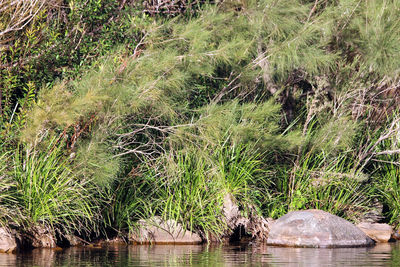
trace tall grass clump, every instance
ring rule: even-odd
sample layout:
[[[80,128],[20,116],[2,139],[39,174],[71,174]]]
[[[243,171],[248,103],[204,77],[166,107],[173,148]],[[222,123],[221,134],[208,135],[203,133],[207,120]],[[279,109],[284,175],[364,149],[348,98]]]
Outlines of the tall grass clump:
[[[326,162],[326,159],[322,153],[316,155],[303,158],[301,167],[294,173],[295,176],[294,185],[289,193],[289,210],[304,209],[314,208],[323,210],[344,218],[354,221],[362,218],[365,213],[369,210],[371,202],[372,190],[365,183],[366,176],[361,173],[353,173],[351,162],[346,157],[346,155],[338,155],[335,159],[330,162]]]
[[[172,151],[162,156],[159,160],[126,181],[119,185],[129,186],[119,191],[114,203],[114,219],[120,222],[129,223],[123,227],[132,231],[135,227],[135,221],[139,219],[147,219],[157,215],[166,220],[172,219],[182,224],[186,229],[201,233],[205,239],[211,236],[220,237],[228,230],[227,223],[223,209],[225,200],[228,195],[238,204],[243,216],[248,217],[260,212],[259,200],[263,187],[261,181],[263,182],[262,172],[260,168],[261,164],[256,155],[252,155],[246,147],[221,147],[215,151],[200,151],[193,148],[188,151]]]
[[[398,225],[399,221],[400,211],[400,167],[395,163],[391,164],[387,162],[380,170],[380,175],[379,175],[375,185],[377,187],[378,195],[384,206],[385,210],[385,216],[389,223]]]
[[[12,160],[12,155],[9,153],[2,153],[0,156],[0,213],[1,211],[0,220],[0,225],[5,226],[19,226],[23,218],[21,211],[16,205],[18,202],[14,195],[10,189],[15,186],[15,182],[12,177],[8,172],[9,164]]]
[[[384,214],[388,223],[399,225],[400,205],[400,167],[399,146],[400,138],[398,130],[400,126],[398,117],[398,113],[396,113],[391,122],[386,129],[380,131],[379,137],[378,141],[383,140],[376,148],[373,152],[377,155],[373,159],[373,167],[375,171],[373,174],[375,178],[373,185],[376,190],[379,201],[383,204]],[[390,137],[386,139],[382,137]],[[393,131],[392,135],[389,134]],[[374,142],[376,145],[377,141]]]
[[[263,170],[264,164],[262,160],[263,155],[257,152],[257,150],[245,145],[238,145],[234,144],[228,147],[223,147],[217,150],[216,153],[217,161],[216,159],[218,175],[221,177],[223,187],[234,199],[239,206],[244,216],[247,217],[254,215],[261,214],[261,204],[263,199],[272,197],[268,189],[272,184],[272,181],[268,179],[265,169]]]
[[[199,230],[205,234],[210,233],[218,235],[223,233],[226,227],[223,217],[222,207],[223,203],[223,196],[220,190],[221,187],[213,176],[213,170],[208,163],[201,159],[198,159],[195,154],[190,153],[178,153],[169,155],[168,164],[163,176],[154,178],[158,179],[157,183],[157,190],[155,196],[159,205],[155,207],[164,219],[173,219],[183,224],[185,228],[192,230]]]
[[[76,232],[81,233],[90,232],[96,229],[96,222],[98,209],[97,196],[93,195],[95,191],[89,180],[79,180],[70,168],[67,160],[62,156],[63,144],[53,139],[45,149],[32,148],[20,150],[15,153],[13,164],[13,172],[10,174],[14,182],[9,191],[15,199],[16,206],[22,213],[25,218],[21,223],[25,228],[37,225],[49,226],[53,229],[57,228],[67,233]]]
[[[210,171],[202,160],[198,160],[193,154],[178,153],[173,155],[172,154],[165,157],[154,164],[144,168],[141,172],[128,177],[120,182],[114,192],[113,201],[107,216],[111,225],[115,226],[119,232],[128,231],[134,231],[136,226],[136,221],[140,219],[146,219],[158,216],[165,220],[172,219],[182,224],[187,229],[200,231],[204,233],[209,233],[222,234],[226,227],[224,222],[222,213],[223,197],[218,190],[218,186],[208,178]]]
[[[319,114],[315,114],[303,128],[303,143],[298,148],[293,165],[281,162],[271,167],[271,171],[274,176],[272,180],[275,186],[270,189],[273,197],[264,201],[265,213],[272,217],[279,217],[292,210],[313,209],[320,209],[353,221],[361,220],[370,209],[374,195],[374,189],[368,186],[370,180],[364,169],[357,169],[356,150],[353,143],[358,142],[357,136],[359,127],[356,122],[348,118],[325,118]]]
[[[108,195],[111,200],[108,206],[106,206],[104,213],[104,223],[107,228],[119,234],[122,234],[133,231],[137,221],[141,219],[147,218],[153,214],[153,210],[152,208],[155,204],[156,199],[153,198],[155,186],[152,182],[153,182],[151,170],[147,170],[144,174],[141,170],[135,170],[125,177],[119,180],[116,180],[114,185],[107,191],[106,195]]]
[[[163,175],[159,178],[157,197],[160,203],[159,212],[165,218],[171,218],[185,225],[187,229],[201,231],[206,238],[210,234],[219,236],[227,230],[227,226],[223,209],[225,200],[227,196],[231,197],[236,204],[238,204],[243,216],[250,217],[253,212],[258,212],[259,205],[258,200],[263,189],[262,181],[264,182],[260,168],[261,163],[256,155],[252,155],[246,147],[239,146],[226,147],[222,146],[213,151],[207,150],[200,151],[196,150],[181,152],[177,152],[168,156]]]

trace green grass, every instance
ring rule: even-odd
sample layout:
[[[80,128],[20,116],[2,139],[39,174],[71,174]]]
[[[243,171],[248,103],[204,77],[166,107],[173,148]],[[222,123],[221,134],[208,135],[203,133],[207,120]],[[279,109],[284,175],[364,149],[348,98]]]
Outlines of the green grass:
[[[257,158],[258,154],[251,154],[251,150],[243,146],[226,147],[222,146],[214,150],[200,150],[192,148],[191,150],[170,152],[136,175],[128,177],[119,184],[115,191],[111,212],[109,216],[120,231],[126,229],[133,231],[135,227],[135,221],[139,219],[147,219],[157,215],[165,220],[172,219],[180,223],[187,229],[201,233],[206,238],[211,234],[217,238],[222,236],[228,228],[224,217],[223,210],[224,199],[227,194],[231,195],[239,206],[244,216],[251,216],[251,212],[260,212],[259,204],[265,182],[260,169],[261,163]]]
[[[371,201],[375,194],[373,189],[366,182],[364,173],[353,173],[352,167],[354,163],[343,154],[331,158],[327,158],[325,153],[307,154],[300,159],[300,166],[276,171],[277,176],[275,185],[272,189],[273,197],[267,200],[264,204],[266,209],[265,213],[269,216],[276,218],[281,216],[290,211],[308,209],[320,209],[352,221],[356,221],[361,218],[364,214],[370,210]]]
[[[216,235],[221,234],[225,229],[225,225],[222,212],[223,199],[218,182],[214,176],[213,169],[210,169],[207,163],[196,157],[194,153],[179,153],[172,156],[173,163],[170,163],[169,169],[164,177],[156,177],[158,186],[158,191],[156,195],[158,205],[156,206],[161,215],[164,219],[171,219],[183,223],[184,227],[191,230],[199,230],[206,234],[209,232]]]
[[[15,186],[15,181],[9,176],[7,172],[8,162],[13,161],[9,153],[3,153],[0,157],[0,224],[3,226],[13,225],[14,226],[18,226],[23,218],[21,211],[17,205],[18,204],[17,200],[14,195],[10,189]]]
[[[400,208],[400,173],[399,158],[396,154],[395,156],[388,156],[383,158],[387,160],[387,162],[380,165],[376,175],[377,176],[373,185],[377,191],[377,195],[381,202],[385,207],[386,212],[384,214],[388,222],[392,224],[399,224]]]
[[[97,216],[97,206],[96,199],[101,195],[94,195],[94,189],[89,181],[79,180],[75,174],[69,169],[68,161],[63,159],[62,151],[63,147],[62,143],[58,143],[53,139],[44,150],[40,150],[35,147],[27,149],[16,151],[13,163],[13,171],[10,175],[13,182],[12,186],[8,190],[15,200],[16,208],[20,209],[25,218],[21,223],[25,227],[29,227],[36,224],[41,224],[61,229],[66,232],[76,231],[81,233],[94,231],[95,227],[95,220]]]
[[[266,172],[262,169],[263,165],[261,159],[263,155],[245,145],[234,145],[227,147],[223,147],[216,152],[217,162],[217,169],[219,174],[222,179],[223,185],[227,192],[233,196],[247,217],[253,212],[261,213],[259,209],[263,198],[271,198],[268,188],[271,186],[271,181],[267,179]]]
[[[150,213],[151,215],[152,197],[154,187],[149,181],[140,176],[134,175],[129,175],[115,183],[112,188],[109,189],[107,193],[111,200],[109,205],[106,206],[104,213],[104,219],[105,225],[120,234],[134,230],[135,222],[140,219],[147,218]]]

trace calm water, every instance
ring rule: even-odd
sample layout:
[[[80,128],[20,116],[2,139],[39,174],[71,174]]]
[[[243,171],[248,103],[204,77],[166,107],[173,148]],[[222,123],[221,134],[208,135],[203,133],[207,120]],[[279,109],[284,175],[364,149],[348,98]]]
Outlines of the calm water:
[[[285,248],[261,246],[173,246],[166,245],[150,246],[130,246],[118,245],[101,248],[71,248],[60,251],[48,249],[39,249],[20,254],[0,254],[0,266],[400,266],[400,243],[398,244],[383,244],[370,248],[321,249],[301,248]]]

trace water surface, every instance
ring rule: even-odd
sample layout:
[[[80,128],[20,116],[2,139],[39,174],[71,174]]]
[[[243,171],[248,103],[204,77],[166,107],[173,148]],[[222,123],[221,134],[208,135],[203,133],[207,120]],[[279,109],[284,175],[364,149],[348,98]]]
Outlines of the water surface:
[[[16,254],[0,254],[0,266],[400,266],[400,242],[390,244],[380,244],[370,248],[345,248],[327,249],[271,247],[262,245],[212,246],[202,245],[186,245],[182,246],[164,245],[149,246],[141,245],[137,246],[117,245],[111,245],[106,247],[92,248],[87,247],[79,248],[70,248],[61,250],[43,249],[36,249],[32,251]]]

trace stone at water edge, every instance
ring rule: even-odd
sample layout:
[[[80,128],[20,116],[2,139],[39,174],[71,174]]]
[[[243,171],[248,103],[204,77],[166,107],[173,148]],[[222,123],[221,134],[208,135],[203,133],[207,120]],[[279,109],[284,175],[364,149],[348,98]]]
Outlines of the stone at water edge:
[[[267,240],[269,229],[274,221],[271,217],[266,219],[255,212],[251,213],[251,215],[247,217],[242,216],[238,206],[234,198],[231,194],[227,193],[224,198],[223,208],[224,218],[227,224],[228,228],[227,232],[221,237],[227,241],[240,241],[236,240],[235,232],[240,230],[244,231],[245,236],[238,235],[239,239],[243,237],[250,237],[254,240],[258,241],[263,242]]]
[[[56,246],[56,240],[55,235],[53,230],[47,227],[39,225],[32,227],[26,231],[25,231],[21,233],[19,238],[23,247],[44,248],[55,248]]]
[[[84,240],[74,235],[70,234],[71,235],[66,235],[64,236],[67,241],[69,244],[69,246],[83,246],[85,244]]]
[[[392,234],[391,238],[395,240],[400,240],[400,233],[398,229],[396,232],[395,230]]]
[[[375,223],[362,222],[356,226],[361,229],[365,234],[377,242],[381,243],[388,242],[390,239],[392,235],[393,230],[391,226],[387,224]]]
[[[14,252],[17,248],[17,244],[15,236],[11,233],[6,228],[2,227],[0,227],[0,252],[6,253],[10,253]]]
[[[182,225],[172,220],[164,221],[160,217],[155,217],[148,220],[139,220],[139,229],[131,234],[129,238],[131,242],[138,243],[168,244],[200,244],[202,241],[201,237],[197,234],[186,230],[182,227]]]
[[[298,247],[353,247],[370,246],[374,244],[374,241],[370,238],[361,230],[351,223],[339,217],[323,211],[321,210],[305,210],[290,212],[277,220],[275,222],[271,227],[267,241],[267,244],[272,245]]]
[[[240,213],[238,205],[237,205],[233,199],[233,197],[231,194],[227,194],[224,196],[223,211],[228,228],[233,229],[237,227],[237,223],[236,221],[242,217]]]

